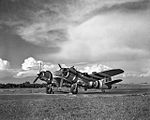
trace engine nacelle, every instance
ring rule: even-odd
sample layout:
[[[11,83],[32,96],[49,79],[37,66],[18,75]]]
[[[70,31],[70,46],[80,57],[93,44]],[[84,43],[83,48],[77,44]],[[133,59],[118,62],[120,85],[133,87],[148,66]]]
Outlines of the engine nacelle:
[[[41,71],[38,75],[40,80],[47,82],[48,84],[52,83],[53,77],[52,73],[49,71]]]
[[[64,77],[69,81],[73,83],[76,83],[78,79],[77,75],[73,74],[72,72],[68,71],[66,75]]]
[[[92,82],[94,81],[89,82],[87,86],[88,88],[101,89],[109,89],[107,85],[104,84],[102,80],[97,80],[99,81],[96,81]]]

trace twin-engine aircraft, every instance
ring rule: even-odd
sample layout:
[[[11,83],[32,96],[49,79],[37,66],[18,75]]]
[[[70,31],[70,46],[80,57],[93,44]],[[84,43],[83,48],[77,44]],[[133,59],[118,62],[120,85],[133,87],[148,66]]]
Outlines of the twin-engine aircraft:
[[[53,74],[49,71],[41,71],[38,75],[38,76],[34,81],[34,83],[39,79],[43,81],[47,82],[46,92],[47,94],[51,94],[54,93],[53,88],[54,85],[61,88],[61,87],[65,85],[65,84],[70,86],[70,91],[72,94],[76,94],[78,93],[78,89],[79,87],[83,87],[85,91],[88,89],[99,89],[104,93],[106,89],[111,89],[113,84],[117,83],[122,81],[122,79],[111,80],[113,79],[111,77],[122,73],[125,72],[121,69],[116,69],[108,70],[100,72],[92,72],[92,74],[84,73],[76,70],[73,66],[69,68],[62,68],[60,64],[58,64],[60,68],[60,70],[54,72],[54,74]]]

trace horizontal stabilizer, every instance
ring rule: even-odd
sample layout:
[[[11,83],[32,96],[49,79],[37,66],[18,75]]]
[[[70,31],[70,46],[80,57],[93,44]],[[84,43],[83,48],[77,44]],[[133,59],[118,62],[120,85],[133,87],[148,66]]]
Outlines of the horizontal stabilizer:
[[[122,79],[119,79],[111,81],[104,83],[109,86],[111,85],[122,81]]]

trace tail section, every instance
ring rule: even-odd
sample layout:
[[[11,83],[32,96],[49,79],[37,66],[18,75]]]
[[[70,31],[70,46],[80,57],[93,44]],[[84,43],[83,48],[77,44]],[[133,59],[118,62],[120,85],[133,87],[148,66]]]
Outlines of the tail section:
[[[112,85],[122,81],[122,79],[117,79],[115,80],[106,82],[105,85],[109,86],[113,86]]]

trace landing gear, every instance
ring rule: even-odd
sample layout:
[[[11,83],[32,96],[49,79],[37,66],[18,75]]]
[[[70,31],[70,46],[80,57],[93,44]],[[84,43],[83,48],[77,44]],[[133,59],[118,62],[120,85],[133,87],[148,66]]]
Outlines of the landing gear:
[[[84,91],[87,91],[87,88],[84,88]]]
[[[76,84],[72,84],[70,90],[71,93],[73,94],[77,94],[78,92],[78,85]]]
[[[105,93],[105,90],[103,89],[101,89],[102,93]]]
[[[54,92],[51,84],[49,85],[47,85],[46,89],[46,93],[49,94],[54,94]]]

